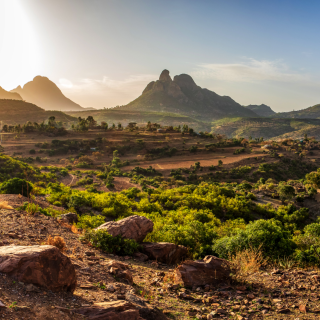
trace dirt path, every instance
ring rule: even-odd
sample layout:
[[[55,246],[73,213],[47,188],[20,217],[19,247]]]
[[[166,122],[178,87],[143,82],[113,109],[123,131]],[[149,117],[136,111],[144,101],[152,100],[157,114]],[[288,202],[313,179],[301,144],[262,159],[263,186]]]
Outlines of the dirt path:
[[[265,155],[263,154],[245,154],[237,155],[222,153],[218,154],[202,155],[193,155],[191,154],[187,156],[176,156],[172,158],[157,159],[157,160],[145,162],[140,162],[139,166],[145,168],[151,166],[157,169],[164,170],[171,169],[184,168],[188,168],[196,162],[200,162],[202,167],[203,166],[205,167],[213,165],[215,166],[218,165],[218,161],[221,160],[223,161],[223,164],[228,164],[237,162],[241,160],[255,157]],[[136,166],[129,166],[124,168],[127,170],[131,170]]]

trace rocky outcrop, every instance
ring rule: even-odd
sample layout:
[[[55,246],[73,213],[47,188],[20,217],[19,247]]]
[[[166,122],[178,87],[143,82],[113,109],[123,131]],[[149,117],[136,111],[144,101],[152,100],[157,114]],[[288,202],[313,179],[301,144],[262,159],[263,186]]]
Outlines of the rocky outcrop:
[[[153,222],[145,217],[134,215],[121,220],[116,222],[112,221],[105,223],[95,229],[100,231],[100,229],[108,231],[109,234],[115,237],[119,235],[123,237],[128,239],[132,239],[138,242],[142,242],[145,238],[147,234],[153,231]]]
[[[174,284],[180,284],[186,287],[195,287],[207,285],[215,285],[225,281],[230,280],[230,269],[226,260],[218,258],[214,256],[206,256],[203,260],[193,261],[189,260],[185,261],[180,265],[177,268],[174,272]]]
[[[46,245],[40,246],[6,246],[0,247],[0,271],[17,280],[26,283],[30,283],[41,286],[52,291],[67,291],[72,292],[75,290],[77,281],[75,269],[69,258],[61,253],[57,247]]]
[[[97,303],[92,306],[78,309],[70,310],[74,313],[84,315],[87,319],[96,320],[143,320],[139,313],[139,310],[131,303],[127,301],[121,300],[117,300],[119,301],[115,301],[107,302]]]
[[[129,267],[127,264],[118,261],[112,260],[104,264],[104,265],[108,270],[110,273],[126,281],[129,285],[133,285],[133,277]]]
[[[195,116],[205,119],[217,119],[228,116],[255,117],[258,115],[249,109],[242,106],[227,96],[221,96],[212,91],[198,86],[190,75],[184,74],[177,75],[172,80],[170,76],[169,71],[165,69],[162,72],[158,80],[150,82],[143,91],[142,95],[124,107],[130,107],[130,109],[138,111],[162,111]]]
[[[155,243],[146,242],[142,244],[143,249],[143,253],[144,253],[150,258],[148,259],[153,259],[163,263],[170,264],[175,264],[179,263],[187,257],[188,251],[186,247],[179,245],[177,245],[170,243],[163,242]]]
[[[149,258],[147,255],[140,252],[137,252],[133,254],[133,257],[140,261],[144,262],[148,260]]]
[[[170,76],[169,71],[166,69],[164,69],[160,75],[159,79],[160,81],[171,82],[172,80]]]

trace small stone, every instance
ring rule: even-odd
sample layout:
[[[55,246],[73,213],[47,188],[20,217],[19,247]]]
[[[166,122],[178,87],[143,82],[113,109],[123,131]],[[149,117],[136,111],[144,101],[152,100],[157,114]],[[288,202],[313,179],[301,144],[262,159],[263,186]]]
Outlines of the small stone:
[[[299,308],[300,312],[305,313],[307,313],[308,309],[306,305],[299,305]]]

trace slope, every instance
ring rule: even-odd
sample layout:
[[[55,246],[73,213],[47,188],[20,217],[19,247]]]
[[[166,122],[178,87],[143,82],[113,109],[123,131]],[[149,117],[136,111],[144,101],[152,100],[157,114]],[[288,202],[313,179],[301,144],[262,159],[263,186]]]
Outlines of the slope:
[[[46,111],[33,104],[24,101],[18,100],[0,99],[0,120],[3,121],[3,124],[22,124],[28,121],[35,122],[40,122],[45,121],[51,116],[55,116],[56,120],[64,122],[77,120],[71,116],[59,111]]]

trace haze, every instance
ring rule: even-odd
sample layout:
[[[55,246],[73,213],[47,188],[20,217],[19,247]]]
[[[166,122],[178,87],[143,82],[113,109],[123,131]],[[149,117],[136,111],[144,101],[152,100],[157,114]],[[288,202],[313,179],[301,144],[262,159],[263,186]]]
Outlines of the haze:
[[[151,80],[156,80],[163,69],[169,69],[172,76],[183,73],[190,74],[201,87],[205,87],[221,95],[227,95],[243,105],[265,103],[278,112],[302,109],[320,102],[320,63],[318,58],[319,46],[319,32],[318,15],[320,4],[316,1],[210,1],[167,0],[163,1],[127,0],[0,0],[0,12],[4,13],[0,23],[0,85],[7,90],[26,83],[38,75],[46,76],[57,84],[65,95],[83,107],[108,108],[128,103],[137,97]]]

